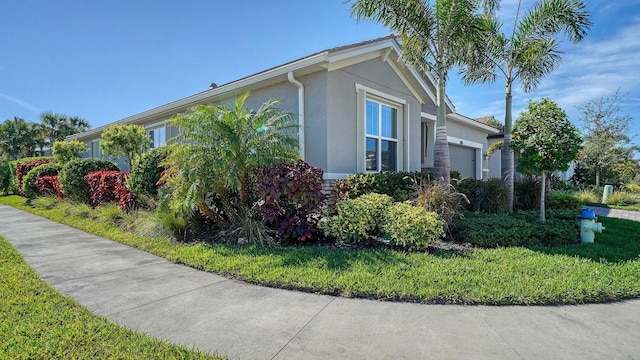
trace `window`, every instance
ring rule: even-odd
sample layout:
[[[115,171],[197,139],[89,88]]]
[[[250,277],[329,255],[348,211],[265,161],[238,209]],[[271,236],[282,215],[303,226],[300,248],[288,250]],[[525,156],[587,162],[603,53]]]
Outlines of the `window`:
[[[397,131],[398,123],[397,108],[391,106],[374,100],[366,100],[366,126],[365,145],[366,149],[365,156],[365,170],[370,172],[389,171],[396,171],[398,168],[398,136]]]
[[[91,158],[96,158],[98,159],[102,157],[100,150],[99,144],[99,140],[96,140],[91,142],[91,146],[90,153]]]
[[[164,146],[166,142],[166,129],[164,125],[148,130],[148,134],[149,134],[153,142],[153,148],[158,148]]]

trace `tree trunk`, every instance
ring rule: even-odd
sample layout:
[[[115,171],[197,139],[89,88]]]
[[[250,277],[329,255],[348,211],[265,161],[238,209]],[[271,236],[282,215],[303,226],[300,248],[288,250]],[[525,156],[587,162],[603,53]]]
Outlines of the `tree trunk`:
[[[595,183],[596,187],[599,187],[600,185],[600,171],[598,170],[596,170],[595,175]]]
[[[240,197],[242,204],[246,206],[248,208],[250,208],[250,183],[248,173],[244,172],[241,176],[240,181]]]
[[[504,125],[504,139],[501,154],[501,171],[502,179],[505,185],[507,193],[507,209],[509,213],[513,212],[514,200],[514,155],[511,149],[512,131],[513,126],[512,123],[512,102],[511,83],[507,83],[506,92],[505,118]]]
[[[446,74],[443,69],[438,70],[437,86],[437,110],[436,137],[434,151],[434,164],[436,181],[443,184],[450,184],[450,167],[451,169],[449,146],[447,137],[446,118],[445,90],[446,86],[445,79]]]
[[[543,170],[541,177],[541,187],[540,208],[540,220],[541,222],[545,222],[546,218],[545,213],[545,204],[546,184],[546,175],[544,171]]]

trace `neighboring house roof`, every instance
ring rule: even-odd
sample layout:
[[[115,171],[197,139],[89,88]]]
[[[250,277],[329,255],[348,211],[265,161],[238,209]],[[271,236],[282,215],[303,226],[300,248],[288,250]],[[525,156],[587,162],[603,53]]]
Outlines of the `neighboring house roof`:
[[[476,119],[468,117],[458,113],[454,113],[452,114],[447,114],[448,120],[461,123],[487,132],[491,137],[491,134],[498,134],[500,131],[496,128],[492,126],[488,125],[483,122],[479,121]]]
[[[251,89],[267,86],[286,81],[289,72],[294,72],[296,78],[322,70],[334,70],[371,59],[379,57],[388,63],[407,86],[416,98],[425,103],[429,101],[435,103],[435,81],[431,74],[420,74],[411,66],[403,62],[401,58],[401,46],[395,34],[379,38],[325,50],[307,56],[222,85],[216,86],[204,91],[125,118],[88,131],[70,136],[66,139],[88,140],[96,137],[108,126],[119,124],[134,124],[147,123],[154,120],[165,120],[178,114],[197,104],[207,104],[226,99]],[[455,114],[455,108],[447,96],[448,112]]]

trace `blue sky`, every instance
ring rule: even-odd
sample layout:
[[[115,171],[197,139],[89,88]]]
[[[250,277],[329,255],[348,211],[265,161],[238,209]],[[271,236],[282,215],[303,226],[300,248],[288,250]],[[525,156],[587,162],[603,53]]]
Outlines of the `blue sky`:
[[[222,84],[325,49],[387,35],[389,31],[382,26],[366,22],[356,22],[350,15],[349,5],[340,0],[250,0],[241,2],[216,0],[208,1],[125,0],[108,1],[62,0],[58,1],[5,0],[0,5],[3,20],[0,34],[0,121],[17,116],[35,122],[42,111],[51,111],[84,117],[96,127],[205,90],[211,82]],[[619,87],[628,96],[622,109],[637,119],[634,125],[635,142],[640,144],[640,0],[615,1],[587,0],[594,24],[585,40],[576,46],[563,38],[563,64],[551,75],[544,79],[536,91],[525,95],[518,86],[514,92],[514,115],[525,108],[528,100],[549,97],[565,109],[577,126],[581,117],[575,107],[586,101],[613,94]],[[463,86],[453,71],[446,90],[460,113],[473,117],[494,114],[499,120],[504,117],[504,83],[499,80],[493,85]],[[506,24],[511,23],[516,10],[517,0],[503,0],[501,12]],[[529,9],[535,1],[523,0],[522,9]]]

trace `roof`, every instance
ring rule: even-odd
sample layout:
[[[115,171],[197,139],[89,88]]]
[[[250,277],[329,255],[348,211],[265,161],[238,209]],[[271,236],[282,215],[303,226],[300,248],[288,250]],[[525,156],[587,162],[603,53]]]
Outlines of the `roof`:
[[[295,72],[295,76],[303,76],[321,70],[330,70],[349,65],[349,61],[354,59],[363,54],[383,52],[386,58],[390,53],[394,53],[393,61],[400,62],[401,46],[396,35],[388,35],[383,37],[324,50],[262,71],[206,90],[195,94],[151,109],[119,120],[85,132],[69,136],[67,140],[78,139],[93,139],[109,126],[113,125],[146,123],[155,120],[161,121],[185,111],[194,105],[211,103],[240,93],[257,84],[265,86],[286,80],[288,72]],[[397,72],[402,72],[407,74],[404,79],[411,79],[412,87],[427,96],[416,96],[424,102],[428,99],[435,103],[435,81],[430,74],[420,75],[412,66],[396,66],[391,64]],[[447,103],[451,109],[455,111],[452,103],[447,97]],[[415,91],[413,95],[418,95]]]

